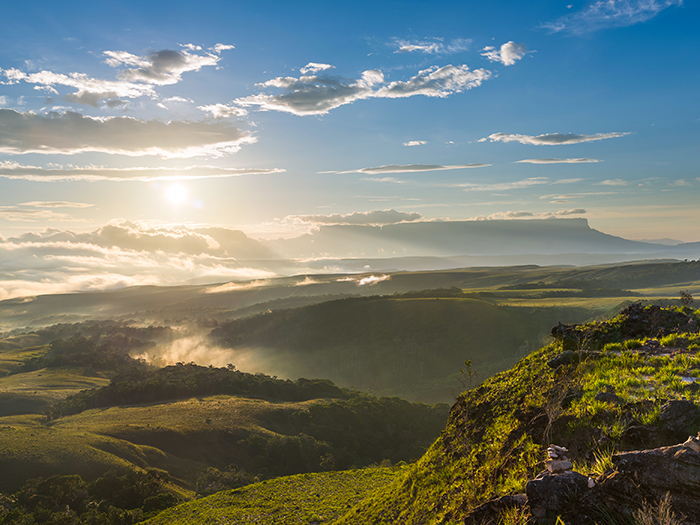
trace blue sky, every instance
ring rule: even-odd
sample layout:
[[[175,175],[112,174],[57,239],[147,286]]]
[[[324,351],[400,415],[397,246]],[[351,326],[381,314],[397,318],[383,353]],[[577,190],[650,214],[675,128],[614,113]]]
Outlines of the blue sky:
[[[242,230],[255,239],[289,236],[352,214],[376,225],[385,214],[392,221],[586,217],[595,229],[629,238],[700,241],[700,197],[699,10],[696,2],[669,0],[526,2],[157,2],[16,2],[3,6],[0,41],[0,240],[49,229],[82,233],[128,220],[136,229],[217,226]],[[391,208],[406,215],[370,213]]]

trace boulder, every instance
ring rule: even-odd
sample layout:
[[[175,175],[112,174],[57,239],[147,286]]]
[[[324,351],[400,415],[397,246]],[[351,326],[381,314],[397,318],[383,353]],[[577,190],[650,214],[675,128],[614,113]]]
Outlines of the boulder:
[[[543,473],[527,483],[526,490],[529,506],[534,517],[542,518],[549,513],[560,514],[569,510],[574,502],[582,492],[588,491],[588,477],[573,471],[568,471],[559,474]]]
[[[698,422],[700,415],[700,410],[692,401],[684,400],[671,400],[662,405],[659,418],[662,426],[673,432],[687,435],[696,433]]]

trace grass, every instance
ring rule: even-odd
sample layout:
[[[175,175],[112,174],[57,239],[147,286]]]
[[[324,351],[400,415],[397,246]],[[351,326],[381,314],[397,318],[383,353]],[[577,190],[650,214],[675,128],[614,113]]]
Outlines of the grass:
[[[297,524],[330,523],[366,496],[392,482],[405,468],[370,468],[336,472],[296,475],[262,482],[234,490],[221,492],[208,497],[183,504],[165,511],[143,523],[151,525],[186,525],[204,523],[246,524],[250,523],[275,525],[283,523],[290,525]]]

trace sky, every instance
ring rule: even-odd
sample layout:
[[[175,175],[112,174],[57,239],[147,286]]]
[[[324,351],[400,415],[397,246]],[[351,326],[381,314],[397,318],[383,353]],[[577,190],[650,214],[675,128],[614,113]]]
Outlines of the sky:
[[[3,6],[0,24],[0,253],[0,299],[28,291],[17,282],[59,281],[37,272],[29,277],[19,262],[29,257],[82,258],[69,275],[76,280],[92,260],[118,269],[128,257],[138,258],[132,245],[76,241],[78,235],[100,236],[109,228],[124,239],[170,235],[187,237],[211,227],[241,230],[253,239],[291,238],[321,224],[389,224],[400,221],[443,220],[496,220],[567,217],[586,218],[592,228],[625,238],[700,241],[700,102],[700,7],[689,0],[645,0],[494,2],[457,1],[287,2],[263,1],[179,2],[14,2]],[[146,282],[116,279],[121,285]],[[163,265],[151,257],[146,265]]]

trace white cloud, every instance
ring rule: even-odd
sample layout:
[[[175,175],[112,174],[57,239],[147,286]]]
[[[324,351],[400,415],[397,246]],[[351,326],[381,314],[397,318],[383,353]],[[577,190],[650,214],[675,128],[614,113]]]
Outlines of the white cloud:
[[[269,259],[271,253],[266,247],[239,231],[223,228],[149,227],[144,224],[117,220],[92,232],[78,233],[68,230],[48,229],[39,233],[28,233],[9,239],[0,238],[0,300],[25,295],[111,289],[144,284],[180,284],[190,279],[203,279],[213,283],[219,281],[265,279],[276,275],[261,265],[254,267],[244,259]],[[32,210],[50,214],[49,210]]]
[[[542,24],[544,28],[548,29],[551,33],[564,32],[575,34],[585,34],[608,28],[625,27],[645,22],[655,17],[662,11],[672,6],[679,6],[683,5],[683,0],[598,0],[590,5],[584,10],[564,16],[553,22]]]
[[[230,106],[225,104],[217,103],[218,104],[203,106],[197,106],[201,111],[210,113],[215,118],[221,118],[242,117],[247,115],[248,111],[243,108],[235,106]]]
[[[481,55],[493,62],[499,62],[506,66],[514,65],[516,61],[522,59],[527,54],[528,50],[526,45],[510,41],[505,43],[498,49],[491,46],[485,47]]]
[[[91,151],[135,156],[154,155],[169,158],[183,158],[204,155],[221,156],[239,151],[241,145],[255,142],[255,138],[248,133],[222,122],[162,121],[145,121],[127,117],[92,118],[75,112],[53,113],[43,116],[32,113],[22,113],[7,109],[0,109],[0,152],[12,154],[37,153],[52,154],[73,154]]]
[[[407,147],[426,145],[428,141],[420,140],[414,140],[412,141],[405,142],[404,141],[403,146],[409,146]]]
[[[49,168],[21,164],[11,161],[0,161],[0,178],[50,182],[73,181],[96,181],[100,180],[119,181],[187,180],[203,178],[215,178],[262,174],[280,173],[286,170],[278,168],[230,168],[205,165],[195,165],[175,168],[157,167],[110,168],[102,166],[53,166]]]
[[[363,178],[360,180],[364,181],[373,182],[388,183],[403,184],[407,181],[405,181],[391,177],[373,178],[369,177],[367,178]]]
[[[64,96],[70,102],[98,107],[101,101],[110,99],[107,104],[110,108],[122,104],[121,98],[136,98],[144,96],[155,98],[154,85],[171,85],[179,82],[184,72],[197,71],[206,66],[215,66],[222,57],[209,53],[194,53],[190,51],[200,51],[201,47],[189,43],[182,46],[189,51],[166,50],[155,51],[145,56],[139,56],[123,51],[104,51],[107,64],[113,67],[127,66],[117,75],[119,80],[108,80],[92,78],[85,74],[76,72],[65,74],[45,70],[34,73],[25,73],[17,69],[0,70],[10,84],[22,81],[35,85],[35,89],[47,91],[53,94],[60,94],[55,86],[67,86],[77,90]]]
[[[458,66],[447,65],[441,68],[435,66],[422,71],[406,81],[396,81],[386,84],[383,73],[378,70],[369,70],[362,73],[360,79],[354,80],[337,76],[319,75],[304,75],[299,78],[289,77],[278,77],[258,85],[262,87],[279,89],[283,92],[277,95],[259,94],[237,99],[233,103],[245,107],[257,106],[262,111],[278,111],[301,115],[318,115],[327,114],[330,110],[359,100],[373,98],[404,98],[418,95],[443,98],[479,86],[492,75],[489,71],[482,69],[471,71],[466,65]]]
[[[360,286],[370,285],[371,286],[377,284],[382,281],[391,280],[391,276],[382,274],[378,276],[372,275],[364,277],[346,277],[337,279],[337,282],[353,282]]]
[[[416,41],[400,39],[394,39],[389,45],[396,48],[395,53],[404,53],[417,52],[427,54],[449,54],[461,52],[468,50],[472,40],[470,39],[454,39],[446,44],[442,38],[431,38]]]
[[[465,165],[450,165],[446,166],[438,165],[419,164],[401,165],[386,165],[375,167],[371,167],[354,170],[331,172],[325,172],[328,173],[344,174],[353,173],[380,174],[385,173],[399,173],[422,172],[438,171],[471,168],[478,168],[492,166],[489,164],[479,164],[478,163]]]
[[[401,212],[391,209],[384,210],[376,210],[365,212],[354,212],[349,214],[311,215],[288,216],[289,220],[295,220],[303,222],[319,224],[368,225],[375,225],[394,224],[404,222],[411,222],[423,219],[423,215],[415,212]]]
[[[74,93],[70,93],[65,96],[66,100],[76,103],[89,105],[97,107],[102,100],[120,98],[136,98],[144,96],[155,97],[155,91],[151,85],[139,84],[131,82],[96,79],[81,73],[73,73],[66,75],[45,70],[40,72],[27,74],[16,69],[0,70],[5,77],[9,79],[10,83],[16,83],[20,81],[38,85],[35,87],[47,90],[55,94],[59,92],[52,86],[61,85],[78,89]]]
[[[614,179],[610,180],[605,180],[597,184],[603,185],[612,186],[625,186],[629,183],[628,182],[622,179]]]
[[[501,133],[490,134],[487,138],[483,138],[478,141],[483,142],[489,139],[493,142],[518,142],[522,144],[539,145],[561,145],[582,143],[621,137],[631,134],[631,132],[622,132],[600,133],[589,135],[576,135],[572,133],[566,134],[555,133],[536,136]]]
[[[144,56],[139,56],[123,51],[105,51],[104,55],[108,57],[104,62],[113,67],[132,66],[118,73],[118,78],[131,82],[142,82],[147,84],[164,85],[171,85],[181,81],[181,75],[186,72],[197,71],[206,66],[215,66],[219,62],[220,57],[207,53],[203,55],[190,53],[186,51],[168,50],[159,50]]]
[[[551,184],[550,180],[545,177],[535,177],[512,182],[486,184],[472,183],[463,183],[449,184],[448,187],[457,187],[462,188],[466,191],[503,191],[526,188],[538,185],[546,185]]]
[[[58,213],[53,211],[37,209],[19,208],[15,206],[0,206],[0,220],[15,222],[54,221],[71,221],[72,219],[69,215],[62,213]]]
[[[525,159],[515,162],[518,163],[545,164],[559,164],[563,163],[567,164],[570,163],[574,164],[581,163],[597,163],[602,161],[596,159],[586,158],[568,158],[564,159],[556,158],[543,158],[539,159]]]
[[[217,54],[219,54],[223,51],[228,50],[235,49],[234,45],[218,43],[216,45],[209,49],[212,51]]]
[[[32,201],[30,202],[20,203],[19,206],[27,206],[41,208],[87,208],[94,207],[94,204],[72,202],[62,201]]]
[[[328,64],[316,63],[310,62],[305,66],[300,69],[300,71],[303,75],[312,74],[322,71],[334,68],[334,66]]]
[[[585,209],[581,208],[575,208],[577,209],[563,210],[555,212],[541,212],[537,213],[526,211],[516,211],[498,212],[485,217],[479,217],[478,220],[509,220],[529,218],[545,219],[559,217],[565,217],[575,215],[582,215],[587,213]]]

